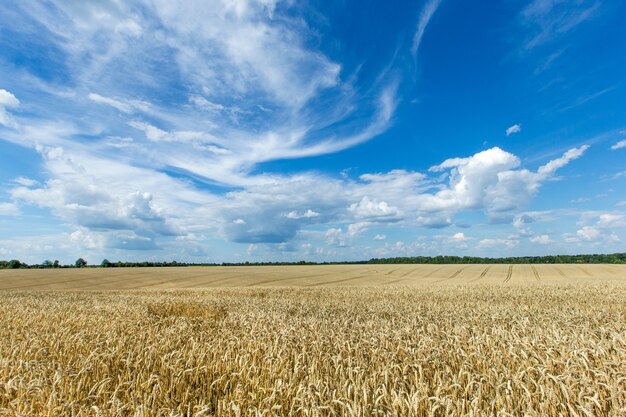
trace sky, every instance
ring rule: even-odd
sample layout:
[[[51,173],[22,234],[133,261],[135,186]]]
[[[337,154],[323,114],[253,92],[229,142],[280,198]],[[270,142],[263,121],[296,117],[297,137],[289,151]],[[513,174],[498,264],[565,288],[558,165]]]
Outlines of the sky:
[[[80,257],[95,265],[103,260],[211,262],[266,261],[350,261],[380,257],[436,255],[507,256],[624,252],[626,246],[626,3],[619,0],[502,0],[485,3],[466,0],[399,1],[233,0],[190,1],[142,0],[125,1],[11,0],[0,3],[0,258],[38,264],[47,259],[69,263]]]

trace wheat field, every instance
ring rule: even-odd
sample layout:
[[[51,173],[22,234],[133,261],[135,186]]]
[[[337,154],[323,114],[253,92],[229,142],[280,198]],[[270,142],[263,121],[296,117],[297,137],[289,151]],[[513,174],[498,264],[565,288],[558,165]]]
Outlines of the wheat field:
[[[563,284],[604,282],[626,283],[626,265],[610,264],[575,265],[571,264],[547,265],[507,265],[503,264],[485,265],[410,265],[318,265],[296,266],[260,266],[133,268],[105,268],[38,269],[0,270],[0,290],[63,290],[158,289],[184,288],[289,286],[294,287],[338,286],[409,286],[497,284],[526,284],[530,283]]]
[[[626,415],[626,267],[612,265],[344,265],[323,266],[41,270],[0,271],[0,416],[620,416]]]

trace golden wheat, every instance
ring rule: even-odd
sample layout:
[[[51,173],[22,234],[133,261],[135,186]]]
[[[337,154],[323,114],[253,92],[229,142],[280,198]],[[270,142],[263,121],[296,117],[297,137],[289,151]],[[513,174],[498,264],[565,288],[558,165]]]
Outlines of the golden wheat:
[[[531,267],[526,273],[535,285],[457,285],[309,288],[247,288],[89,292],[7,291],[0,293],[0,415],[17,416],[520,416],[624,416],[626,412],[626,285],[619,282],[549,285],[536,281]],[[480,281],[500,267],[480,267],[456,274]],[[436,278],[446,280],[460,268],[456,266]]]
[[[305,287],[328,286],[423,285],[492,284],[525,284],[537,281],[544,283],[622,282],[626,281],[626,265],[597,264],[593,265],[497,265],[344,265],[236,267],[179,267],[157,268],[105,268],[0,270],[0,289],[23,290],[58,290],[77,289],[84,290],[193,288],[263,286],[294,286]]]

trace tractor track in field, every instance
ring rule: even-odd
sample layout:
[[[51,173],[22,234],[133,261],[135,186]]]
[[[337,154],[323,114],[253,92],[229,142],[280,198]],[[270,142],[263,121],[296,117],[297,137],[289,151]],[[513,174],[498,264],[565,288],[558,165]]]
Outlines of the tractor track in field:
[[[249,287],[260,286],[267,284],[279,282],[287,281],[295,279],[301,279],[312,278],[323,277],[332,275],[336,275],[336,273],[326,273],[324,274],[316,274],[304,276],[294,276],[286,278],[282,278],[266,280],[262,281],[257,281],[249,285],[247,286]]]
[[[420,269],[421,268],[416,268],[408,273],[404,274],[398,279],[388,281],[382,284],[383,285],[387,285],[399,282],[404,281],[407,279],[405,278],[408,274]],[[429,277],[441,269],[441,267],[433,270],[429,272],[425,275],[419,278],[427,278]]]
[[[508,282],[511,279],[513,271],[513,265],[509,265],[508,272],[507,270],[507,275],[504,281],[504,283]]]
[[[453,273],[453,274],[446,278],[436,281],[434,282],[437,283],[451,280],[455,278],[462,272],[467,268],[467,266],[463,266],[465,267],[462,267]]]
[[[534,276],[534,278],[538,281],[542,280],[541,279],[539,274],[537,270],[534,265],[531,265],[531,268],[533,272]]]
[[[478,277],[471,280],[468,282],[475,282],[485,277],[489,270],[490,270],[491,266],[491,264],[484,269]]]
[[[417,268],[411,269],[411,270],[401,275],[400,278],[403,278],[407,276],[420,269],[419,267]]]
[[[359,275],[359,276],[342,279],[333,281],[304,285],[304,286],[309,287],[317,287],[321,286],[332,285],[338,283],[347,282],[364,278],[368,277],[368,275]]]
[[[130,287],[128,289],[136,289],[152,287],[173,282],[178,282],[187,280],[191,280],[197,278],[206,276],[208,278],[209,274],[204,273],[202,274],[197,274],[188,276],[172,278],[154,283],[146,284],[140,284],[136,286]],[[237,274],[233,275],[224,277],[224,276],[218,278],[203,282],[200,284],[209,284],[221,281],[229,280],[229,279],[245,277],[250,274]]]

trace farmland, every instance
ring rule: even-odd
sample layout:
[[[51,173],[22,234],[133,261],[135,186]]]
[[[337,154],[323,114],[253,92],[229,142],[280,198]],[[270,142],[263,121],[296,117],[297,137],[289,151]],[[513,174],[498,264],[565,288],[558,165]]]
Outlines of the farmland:
[[[587,282],[626,282],[626,265],[599,264],[509,265],[504,264],[484,265],[344,265],[237,267],[219,267],[121,268],[102,269],[98,268],[0,270],[0,289],[23,290],[62,290],[159,289],[182,288],[292,286],[299,287],[332,286],[399,286],[501,284],[523,284],[539,282],[549,284],[567,284]]]
[[[626,265],[352,265],[322,266],[93,269],[0,271],[0,415],[15,416],[412,416],[518,416],[624,416],[626,405]]]

